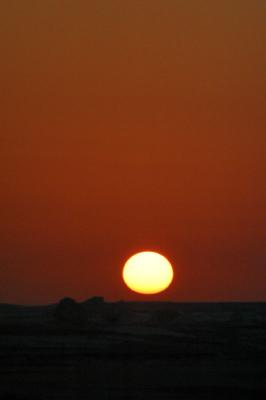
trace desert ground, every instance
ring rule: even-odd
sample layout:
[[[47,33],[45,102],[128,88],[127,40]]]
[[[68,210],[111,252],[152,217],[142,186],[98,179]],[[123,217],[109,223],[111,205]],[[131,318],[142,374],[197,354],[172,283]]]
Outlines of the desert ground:
[[[80,303],[70,298],[63,299],[57,304],[38,306],[25,306],[0,303],[0,400],[9,399],[27,400],[66,399],[163,399],[226,399],[231,396],[236,399],[266,399],[266,303],[178,303],[156,302],[125,302],[107,303],[99,296]]]

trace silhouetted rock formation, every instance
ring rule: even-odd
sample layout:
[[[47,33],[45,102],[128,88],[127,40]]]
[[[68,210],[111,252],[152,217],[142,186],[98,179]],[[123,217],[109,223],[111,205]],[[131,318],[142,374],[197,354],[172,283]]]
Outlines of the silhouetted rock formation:
[[[104,302],[104,298],[100,296],[93,296],[95,297],[90,297],[90,298],[86,300],[81,303],[84,309],[85,308],[87,309],[85,310],[95,309],[99,309],[103,307],[105,303]]]
[[[107,303],[105,303],[104,298],[99,296],[95,296],[88,299],[81,303],[80,304],[85,314],[87,315],[88,321],[91,324],[101,325],[105,323],[106,321],[106,313],[109,307]]]
[[[73,299],[68,297],[66,297],[61,300],[57,306],[54,315],[56,320],[60,322],[75,324],[79,324],[85,322],[87,318],[85,311],[82,306]]]

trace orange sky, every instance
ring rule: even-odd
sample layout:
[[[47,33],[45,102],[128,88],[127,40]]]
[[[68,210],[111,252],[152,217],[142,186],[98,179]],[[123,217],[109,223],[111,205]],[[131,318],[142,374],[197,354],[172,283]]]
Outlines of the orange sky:
[[[265,239],[263,232],[265,209],[265,165],[263,159],[266,125],[265,113],[266,75],[265,41],[266,37],[266,6],[263,0],[206,1],[188,0],[98,0],[92,1],[12,0],[0,5],[0,234],[0,302],[35,303],[53,302],[66,295],[82,300],[93,295],[102,295],[109,300],[146,298],[128,291],[121,279],[122,264],[132,252],[140,250],[159,250],[173,262],[176,272],[174,284],[164,293],[149,299],[185,301],[266,300]]]

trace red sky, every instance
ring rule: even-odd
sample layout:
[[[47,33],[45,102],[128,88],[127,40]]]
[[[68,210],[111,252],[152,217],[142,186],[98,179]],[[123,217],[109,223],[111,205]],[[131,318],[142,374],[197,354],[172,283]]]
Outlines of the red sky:
[[[0,4],[0,298],[0,302],[29,303],[49,303],[68,295],[80,301],[94,295],[102,295],[108,300],[142,300],[146,297],[129,292],[122,281],[121,272],[124,261],[136,250],[158,250],[168,257],[174,266],[177,275],[173,284],[166,292],[148,299],[182,301],[266,300],[265,243],[265,162],[263,158],[266,126],[265,112],[266,78],[265,40],[266,36],[266,3],[262,0],[207,1],[190,0],[92,1],[14,0]]]

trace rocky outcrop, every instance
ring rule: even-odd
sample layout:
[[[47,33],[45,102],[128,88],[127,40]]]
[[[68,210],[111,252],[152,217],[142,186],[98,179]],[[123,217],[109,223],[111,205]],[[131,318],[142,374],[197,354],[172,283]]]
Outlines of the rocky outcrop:
[[[61,299],[56,308],[54,316],[57,321],[60,322],[74,324],[80,324],[86,322],[87,318],[87,317],[86,313],[82,306],[73,299],[68,297]]]
[[[99,308],[103,306],[105,304],[104,299],[103,297],[99,296],[95,296],[88,299],[83,302],[82,303],[83,307],[88,308]]]

